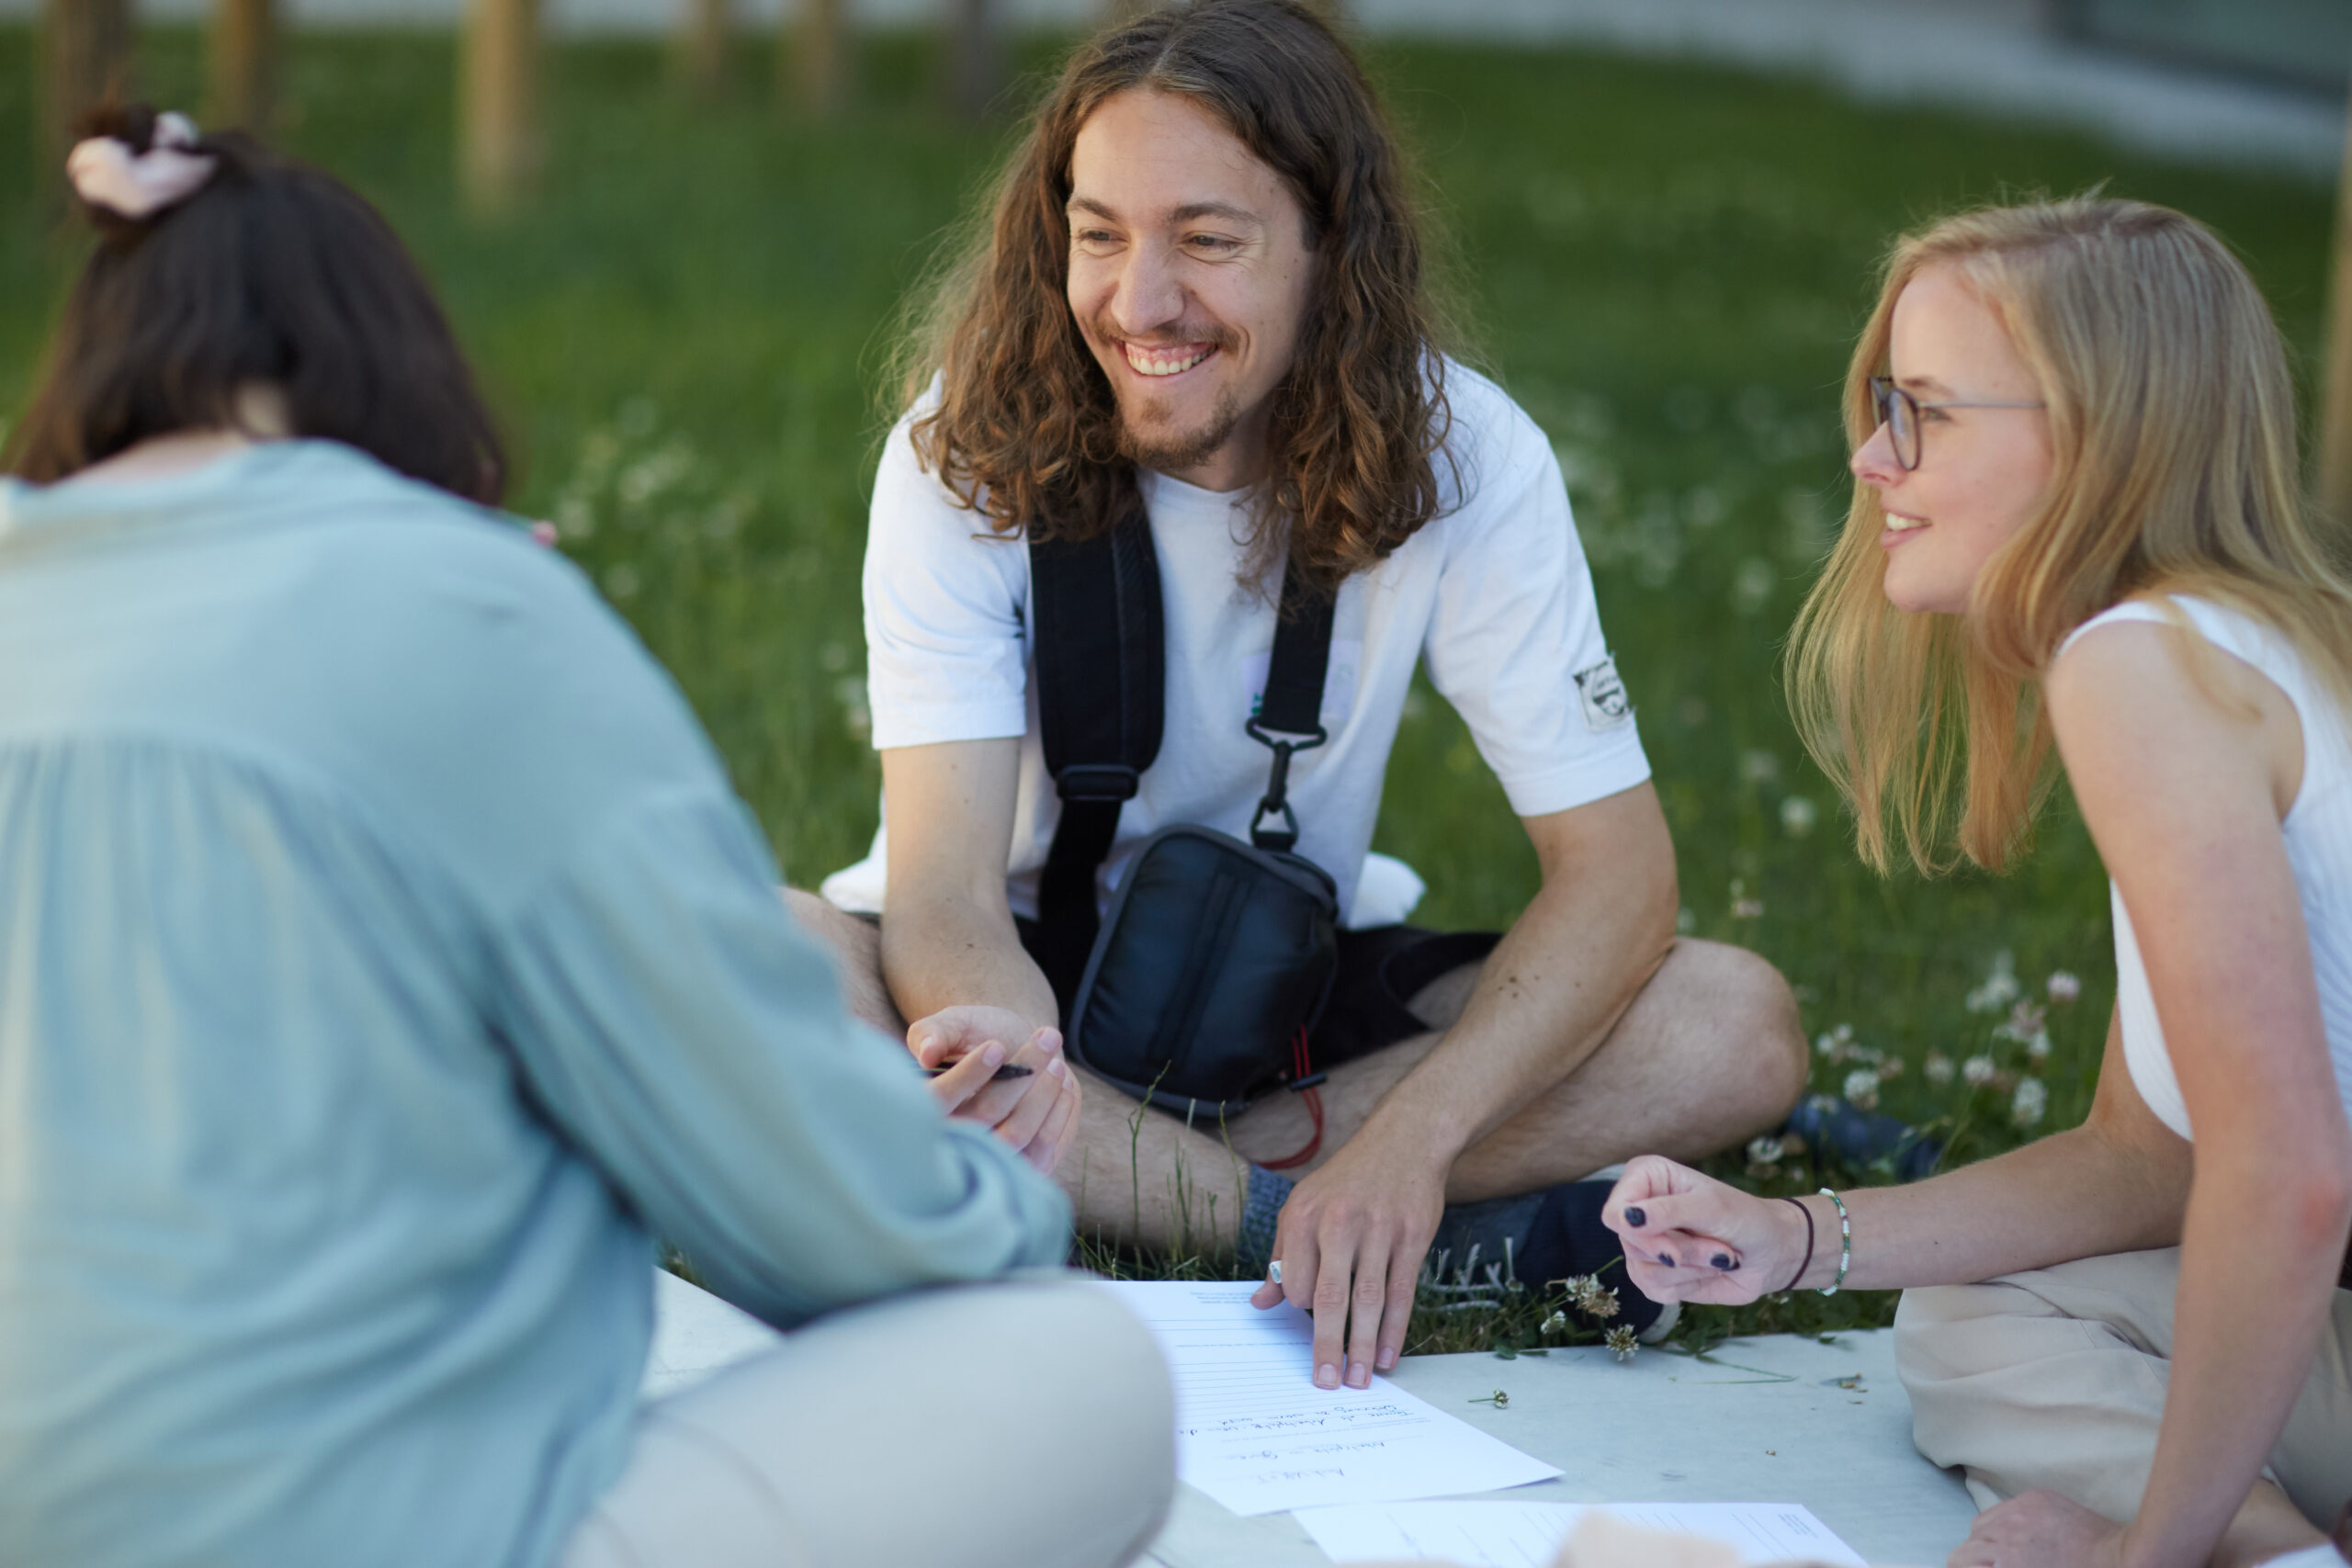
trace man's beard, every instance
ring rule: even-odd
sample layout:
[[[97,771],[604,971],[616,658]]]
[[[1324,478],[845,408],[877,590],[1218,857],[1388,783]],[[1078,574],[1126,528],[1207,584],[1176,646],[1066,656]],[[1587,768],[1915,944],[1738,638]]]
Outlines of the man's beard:
[[[1165,472],[1180,472],[1201,466],[1217,454],[1230,441],[1244,414],[1232,389],[1227,387],[1220,394],[1206,422],[1191,432],[1139,432],[1124,400],[1119,405],[1118,452],[1141,468]]]

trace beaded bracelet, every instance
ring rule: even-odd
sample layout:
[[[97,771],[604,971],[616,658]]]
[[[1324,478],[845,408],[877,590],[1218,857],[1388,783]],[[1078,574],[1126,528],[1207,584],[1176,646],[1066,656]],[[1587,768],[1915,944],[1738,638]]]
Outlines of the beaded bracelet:
[[[1827,1297],[1838,1293],[1847,1276],[1851,1258],[1851,1241],[1850,1220],[1846,1205],[1834,1190],[1826,1188],[1819,1190],[1819,1194],[1829,1198],[1838,1210],[1840,1222],[1840,1258],[1836,1277],[1831,1286],[1821,1289],[1818,1293]]]
[[[1813,1254],[1815,1236],[1815,1222],[1810,1211],[1798,1198],[1781,1194],[1781,1201],[1791,1202],[1805,1217],[1807,1239],[1804,1256],[1787,1285],[1782,1287],[1783,1292],[1794,1290],[1809,1267]]]

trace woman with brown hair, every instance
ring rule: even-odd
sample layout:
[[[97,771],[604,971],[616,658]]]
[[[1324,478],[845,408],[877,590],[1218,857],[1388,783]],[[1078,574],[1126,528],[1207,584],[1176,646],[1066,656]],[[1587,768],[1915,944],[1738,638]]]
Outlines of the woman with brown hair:
[[[1004,1058],[979,1054],[928,1088],[901,1050],[848,1017],[822,953],[785,918],[766,848],[680,694],[577,572],[499,513],[500,450],[453,335],[398,239],[361,197],[324,173],[167,116],[111,114],[74,153],[73,181],[98,233],[0,487],[0,1561],[30,1568],[373,1565],[1114,1564],[1141,1550],[1173,1487],[1166,1373],[1142,1326],[1099,1291],[1062,1280],[986,1283],[1065,1256],[1069,1211],[1048,1179],[1077,1109],[1058,1062],[987,1088]],[[735,1303],[792,1334],[703,1385],[642,1407],[657,1234]],[[973,1461],[1012,1428],[1037,1483]],[[970,1098],[1004,1100],[995,1134],[941,1113]]]
[[[1633,1161],[1607,1207],[1640,1288],[1659,1299],[1732,1303],[1792,1288],[1905,1287],[1896,1345],[1923,1453],[1964,1471],[1984,1512],[1954,1564],[2224,1564],[2337,1560],[2320,1536],[2352,1495],[2352,594],[2341,546],[2301,494],[2291,387],[2277,330],[2246,272],[2213,235],[2179,213],[2132,202],[2085,199],[1958,216],[1901,243],[1850,369],[1846,404],[1857,490],[1849,527],[1801,615],[1788,666],[1800,731],[1856,809],[1861,853],[1883,871],[1900,850],[1924,872],[2009,860],[2061,762],[2112,879],[2120,998],[2093,1111],[2084,1126],[1915,1186],[1763,1201],[1653,1156]]]

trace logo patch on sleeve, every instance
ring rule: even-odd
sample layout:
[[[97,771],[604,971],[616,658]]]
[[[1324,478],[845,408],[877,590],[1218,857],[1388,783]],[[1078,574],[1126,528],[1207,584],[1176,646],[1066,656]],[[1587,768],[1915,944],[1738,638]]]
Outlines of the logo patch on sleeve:
[[[1576,673],[1573,678],[1578,689],[1587,728],[1597,731],[1613,728],[1631,721],[1633,710],[1629,695],[1619,676],[1612,657]]]

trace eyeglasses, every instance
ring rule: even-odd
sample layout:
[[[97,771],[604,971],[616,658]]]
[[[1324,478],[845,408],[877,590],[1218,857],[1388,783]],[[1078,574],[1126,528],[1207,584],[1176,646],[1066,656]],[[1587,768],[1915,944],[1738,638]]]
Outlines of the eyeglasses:
[[[1894,455],[1900,467],[1907,472],[1918,468],[1922,452],[1922,412],[1948,409],[2040,409],[2047,406],[2044,402],[1976,400],[1922,403],[1887,377],[1871,377],[1869,383],[1877,421],[1888,428]]]

